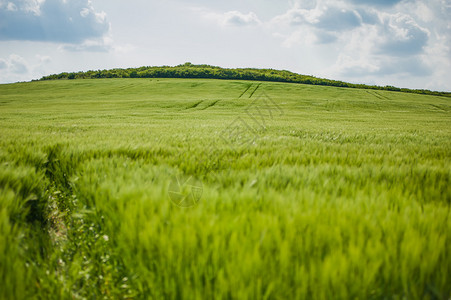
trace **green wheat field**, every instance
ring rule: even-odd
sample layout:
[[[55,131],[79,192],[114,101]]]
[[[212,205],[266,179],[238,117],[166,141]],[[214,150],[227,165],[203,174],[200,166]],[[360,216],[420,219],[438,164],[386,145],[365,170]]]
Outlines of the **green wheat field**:
[[[251,81],[195,79],[87,79],[32,82],[0,85],[0,299],[451,299],[451,98],[386,91]]]

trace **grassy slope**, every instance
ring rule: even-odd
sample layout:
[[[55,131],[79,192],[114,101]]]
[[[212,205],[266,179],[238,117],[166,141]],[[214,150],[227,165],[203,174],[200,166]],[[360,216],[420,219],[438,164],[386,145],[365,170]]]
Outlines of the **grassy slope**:
[[[398,297],[447,299],[451,294],[451,226],[449,211],[451,199],[451,104],[448,98],[390,92],[265,82],[258,87],[258,82],[175,79],[114,79],[100,80],[53,81],[0,85],[0,278],[3,283],[0,298],[55,297],[128,296],[162,298],[269,298],[274,299],[317,298],[394,298]],[[180,172],[198,177],[203,183],[203,194],[200,202],[193,208],[179,208],[169,201],[168,188],[172,177]]]

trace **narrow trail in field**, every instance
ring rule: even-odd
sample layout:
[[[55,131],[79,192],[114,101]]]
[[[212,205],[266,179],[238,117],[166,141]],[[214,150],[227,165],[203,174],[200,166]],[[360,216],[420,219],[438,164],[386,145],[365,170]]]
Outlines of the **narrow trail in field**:
[[[249,98],[251,98],[261,85],[261,83],[259,83],[250,95]]]
[[[106,230],[103,221],[103,212],[95,209],[91,209],[84,206],[79,206],[75,203],[82,200],[74,189],[74,183],[68,179],[76,173],[76,169],[89,156],[82,153],[73,156],[69,155],[67,149],[60,145],[54,145],[47,148],[47,161],[44,166],[45,173],[48,183],[46,190],[46,206],[43,217],[42,224],[51,243],[51,247],[46,250],[49,258],[58,258],[58,263],[49,263],[48,268],[58,276],[54,277],[65,287],[71,278],[69,274],[73,265],[82,266],[80,272],[87,274],[87,278],[95,278],[102,277],[107,278],[116,284],[122,282],[124,275],[130,277],[131,272],[127,268],[119,255],[115,254],[112,243],[107,242],[112,234]],[[71,293],[80,293],[80,289],[69,285],[65,291]],[[108,290],[101,284],[99,294],[105,297]],[[131,293],[130,281],[123,291],[126,295]],[[107,261],[99,261],[99,257],[108,257]],[[96,250],[92,252],[92,245],[96,245]],[[88,290],[83,290],[84,295],[88,295]],[[94,264],[83,264],[87,262],[97,262]],[[117,272],[118,268],[122,273]]]
[[[239,99],[251,88],[253,84],[249,84],[246,89],[242,92],[238,98]]]

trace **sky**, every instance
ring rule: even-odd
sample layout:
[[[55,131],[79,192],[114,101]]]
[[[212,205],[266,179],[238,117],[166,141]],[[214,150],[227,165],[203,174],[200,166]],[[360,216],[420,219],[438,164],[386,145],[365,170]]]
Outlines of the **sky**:
[[[303,74],[349,82],[446,91],[451,91],[451,0],[416,1],[412,0],[343,0],[339,1],[321,0],[158,0],[0,0],[0,83],[27,81],[54,73],[146,66],[177,65],[187,62],[225,67],[248,67],[281,69]]]

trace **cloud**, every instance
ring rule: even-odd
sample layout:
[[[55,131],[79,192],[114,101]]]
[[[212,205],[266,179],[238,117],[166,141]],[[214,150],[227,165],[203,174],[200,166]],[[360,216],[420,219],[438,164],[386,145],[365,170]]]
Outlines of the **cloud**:
[[[381,33],[384,39],[380,44],[378,48],[378,52],[395,56],[407,56],[421,53],[427,44],[429,36],[429,32],[424,28],[420,27],[413,18],[404,14],[398,13],[396,14],[386,16]]]
[[[258,17],[254,12],[250,12],[246,14],[239,11],[230,11],[223,13],[219,13],[204,7],[192,7],[191,10],[198,14],[203,18],[214,22],[221,26],[226,27],[230,26],[231,27],[241,27],[255,25],[261,25],[262,23]]]
[[[380,75],[401,74],[405,74],[409,76],[418,77],[428,76],[433,73],[433,69],[427,66],[421,57],[417,56],[407,57],[399,59],[399,58],[387,61],[380,69],[377,74]]]
[[[255,13],[251,12],[247,13],[249,14],[244,14],[238,11],[230,11],[225,13],[224,14],[222,20],[223,24],[225,25],[240,26],[253,25],[261,23],[258,17]]]
[[[17,7],[14,3],[10,2],[8,2],[6,6],[6,10],[9,11],[17,11]]]
[[[303,8],[301,9],[311,10],[315,8],[320,4],[320,0],[294,0],[291,2],[291,6],[296,9],[298,9]]]
[[[14,0],[6,3],[4,1],[0,6],[0,40],[20,40],[54,42],[60,42],[73,44],[80,43],[88,39],[100,38],[108,32],[110,27],[106,19],[106,13],[95,11],[90,0]]]
[[[115,47],[112,46],[113,42],[112,39],[108,37],[103,37],[102,39],[88,40],[80,44],[65,44],[59,47],[60,50],[71,52],[108,52]]]
[[[394,58],[379,56],[370,56],[371,59],[364,55],[358,57],[346,55],[340,55],[334,67],[336,73],[342,76],[346,76],[355,79],[367,76],[375,76],[383,78],[383,77],[396,74],[412,77],[420,77],[432,75],[433,70],[424,62],[422,58],[417,56],[401,58]]]
[[[318,44],[343,43],[345,48],[349,49],[349,44],[358,49],[362,47],[362,43],[371,44],[370,54],[383,54],[393,56],[409,56],[422,53],[429,40],[430,33],[427,29],[420,26],[411,15],[400,13],[389,13],[371,8],[355,8],[351,5],[347,5],[343,2],[331,2],[325,1],[319,1],[308,9],[301,8],[304,2],[298,0],[292,8],[282,15],[275,17],[271,22],[277,31],[276,36],[285,37],[284,45],[305,44]],[[358,40],[350,42],[350,38],[356,34],[361,33]],[[401,1],[385,1],[393,4]]]
[[[378,14],[375,10],[363,9],[359,8],[361,9],[356,9],[357,14],[359,15],[361,19],[363,24],[366,24],[375,25],[379,23],[380,23],[379,15]]]
[[[328,31],[338,31],[349,30],[358,27],[362,24],[362,18],[357,11],[334,6],[318,6],[311,9],[307,9],[296,7],[289,10],[284,14],[276,17],[272,20],[272,23],[278,25],[287,25],[295,27],[305,25],[309,25],[316,28]],[[366,19],[371,19],[368,15]]]
[[[110,48],[109,46],[95,43],[85,43],[81,44],[70,44],[62,45],[59,49],[64,51],[71,52],[107,52],[111,49]]]
[[[275,29],[272,35],[282,40],[282,46],[302,50],[309,49],[310,53],[321,53],[330,64],[312,66],[313,72],[321,76],[361,82],[365,78],[372,82],[388,82],[387,78],[428,78],[443,77],[450,72],[444,69],[451,65],[451,21],[448,16],[451,11],[451,2],[447,6],[443,0],[431,0],[427,7],[419,1],[360,1],[346,0],[340,1],[322,0],[312,1],[298,0],[293,2],[292,7],[283,14],[275,17],[271,20],[271,27]]]
[[[296,44],[310,45],[317,44],[330,44],[337,41],[341,32],[349,31],[358,28],[362,25],[362,18],[359,13],[355,10],[334,6],[326,6],[318,5],[309,9],[299,8],[299,4],[295,6],[282,15],[277,16],[270,21],[272,28],[277,28],[276,36],[285,37],[284,46],[291,47]]]
[[[316,23],[316,27],[324,29],[327,31],[338,31],[349,30],[361,26],[361,19],[358,13],[354,11],[350,10],[333,8],[329,8],[323,12],[323,13],[319,18],[318,22]]]
[[[11,82],[26,81],[31,79],[29,78],[38,78],[44,75],[49,73],[48,68],[53,62],[53,60],[50,56],[37,54],[25,58],[15,53],[13,53],[5,57],[0,59],[0,82]]]
[[[315,24],[319,22],[319,18],[323,13],[321,10],[315,7],[311,9],[299,8],[296,4],[296,6],[287,11],[285,14],[277,16],[271,22],[276,25],[283,25],[298,26],[308,24]]]
[[[24,58],[16,54],[12,54],[6,59],[0,59],[0,69],[5,70],[2,72],[7,73],[11,73],[20,75],[21,74],[25,74],[29,72],[29,68],[27,63]]]
[[[404,0],[350,0],[351,3],[359,5],[380,6],[393,6],[403,1]]]
[[[278,16],[273,19],[273,23],[286,24],[296,27],[297,26],[310,25],[316,28],[323,29],[327,31],[338,31],[349,30],[360,26],[362,22],[362,18],[357,11],[334,6],[318,6],[311,9],[307,9],[295,7],[287,11],[284,15]],[[366,19],[371,19],[368,15]]]
[[[40,64],[46,64],[51,62],[52,60],[50,56],[35,55],[38,60]]]
[[[382,79],[392,75],[415,77],[424,77],[433,75],[433,67],[427,63],[428,57],[426,50],[429,40],[429,32],[417,24],[414,19],[408,15],[399,13],[392,14],[379,12],[378,17],[379,21],[374,24],[362,24],[362,26],[352,32],[342,35],[341,39],[343,43],[340,53],[336,62],[330,69],[331,73],[355,80],[359,80],[363,77],[373,76]]]
[[[12,72],[16,74],[23,74],[28,73],[28,68],[27,63],[25,60],[25,59],[18,55],[12,54],[11,56],[10,54],[9,67],[11,71]]]
[[[319,30],[315,32],[315,43],[320,44],[327,44],[335,42],[338,38],[336,34],[334,33],[329,32],[321,30]]]
[[[7,63],[4,59],[0,59],[0,70],[5,69],[8,67]]]

